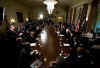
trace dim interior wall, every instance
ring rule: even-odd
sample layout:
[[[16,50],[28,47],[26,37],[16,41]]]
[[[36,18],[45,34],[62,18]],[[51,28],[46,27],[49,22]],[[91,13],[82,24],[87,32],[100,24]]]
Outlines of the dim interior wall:
[[[16,12],[22,12],[23,14],[23,19],[25,22],[25,18],[30,16],[31,14],[30,15],[28,14],[32,11],[29,10],[31,9],[26,6],[14,1],[15,0],[0,0],[0,7],[3,7],[5,10],[5,15],[8,21],[8,23],[10,23],[10,19],[13,18],[15,18],[16,22],[15,22],[17,26],[18,22],[17,19]],[[5,34],[6,28],[7,26],[5,25],[7,25],[5,21],[4,20],[1,26],[0,24],[0,35],[5,35],[6,33]]]
[[[92,3],[93,0],[73,0],[73,5],[71,7],[73,8],[78,7],[84,4],[87,4]]]
[[[29,13],[30,9],[26,6],[14,1],[15,0],[4,0],[6,1],[2,2],[2,4],[0,4],[4,9],[5,7],[5,14],[9,22],[10,22],[10,19],[13,18],[17,21],[15,22],[19,22],[17,20],[16,12],[22,12],[23,14],[23,18],[25,22],[25,18],[28,17],[29,17]]]
[[[46,17],[46,12],[45,14],[46,10],[41,7],[36,7],[38,8],[30,8],[32,9],[31,12],[31,18],[34,20],[38,20],[38,19],[41,13],[42,14],[43,14],[44,17]]]
[[[69,10],[65,9],[66,10],[59,8],[58,9],[56,14],[55,12],[56,18],[56,22],[61,22],[66,23],[66,19],[67,11]],[[62,19],[59,19],[59,17],[62,17]]]
[[[66,22],[66,11],[68,11],[61,8],[57,7],[59,8],[55,8],[57,9],[53,11],[53,16],[55,16],[51,19],[55,22]],[[31,12],[31,18],[34,20],[38,20],[40,14],[43,14],[44,16],[44,18],[48,19],[48,10],[47,12],[46,7],[39,7],[37,8],[30,8],[32,9]],[[60,20],[58,19],[58,17],[62,17],[64,19]]]
[[[3,7],[4,1],[5,0],[0,0],[0,7]]]

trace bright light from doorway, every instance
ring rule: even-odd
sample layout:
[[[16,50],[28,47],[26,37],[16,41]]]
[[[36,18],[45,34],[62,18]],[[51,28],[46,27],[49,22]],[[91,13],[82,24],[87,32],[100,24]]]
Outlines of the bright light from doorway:
[[[63,17],[58,17],[59,20],[63,19]]]
[[[43,14],[40,14],[38,19],[41,20],[45,17],[44,16]]]
[[[29,20],[29,18],[26,18],[26,22],[30,21]]]

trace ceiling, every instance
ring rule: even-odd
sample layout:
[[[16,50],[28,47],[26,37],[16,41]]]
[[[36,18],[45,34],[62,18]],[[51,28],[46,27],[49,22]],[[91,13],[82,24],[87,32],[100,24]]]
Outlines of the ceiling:
[[[57,3],[55,7],[54,13],[59,14],[63,14],[64,16],[64,13],[60,13],[64,11],[65,13],[68,7],[72,7],[72,6],[83,2],[88,3],[92,1],[93,0],[56,0],[58,1],[58,5]],[[36,10],[36,14],[39,10],[39,12],[48,11],[46,9],[46,5],[43,4],[43,1],[45,0],[12,0],[15,1],[24,5],[33,9],[34,10]]]
[[[91,2],[93,0],[56,0],[58,1],[58,5],[57,3],[56,7],[61,7],[62,8],[67,6],[71,6],[82,2]],[[30,7],[45,7],[45,5],[43,3],[44,0],[16,0],[17,1]],[[15,1],[15,0],[14,0],[14,1]]]

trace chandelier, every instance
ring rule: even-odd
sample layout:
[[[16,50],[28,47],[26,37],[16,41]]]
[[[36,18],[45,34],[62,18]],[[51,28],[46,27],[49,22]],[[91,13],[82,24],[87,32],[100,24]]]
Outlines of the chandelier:
[[[48,14],[52,14],[53,11],[55,6],[58,2],[55,0],[45,0],[44,3],[46,6],[47,4],[47,8]]]

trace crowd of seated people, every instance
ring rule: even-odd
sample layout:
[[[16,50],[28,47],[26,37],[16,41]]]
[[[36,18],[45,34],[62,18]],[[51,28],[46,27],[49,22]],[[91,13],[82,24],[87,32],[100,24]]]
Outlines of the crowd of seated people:
[[[58,58],[60,61],[61,59],[61,61],[57,63],[57,67],[60,68],[64,66],[65,64],[65,68],[66,68],[66,65],[69,64],[100,64],[100,61],[99,63],[100,59],[97,57],[100,57],[99,51],[100,53],[100,48],[92,48],[95,44],[95,46],[99,46],[100,44],[100,39],[99,41],[100,38],[96,38],[95,35],[97,33],[91,32],[85,34],[88,36],[83,36],[84,33],[80,31],[78,32],[73,31],[75,30],[73,25],[69,25],[71,26],[63,26],[61,30],[60,29],[60,33],[62,33],[63,34],[65,38],[67,38],[70,45],[70,48],[68,48],[72,50],[69,50],[69,54],[66,50],[64,53],[61,49],[61,51],[63,54],[62,56],[61,54],[59,55],[60,59]],[[65,55],[67,55],[67,58],[65,58]],[[96,45],[97,44],[99,45]]]
[[[17,60],[17,68],[29,68],[31,63],[34,61],[31,61],[34,57],[33,58],[31,54],[30,56],[30,51],[31,53],[32,49],[29,44],[29,43],[33,43],[36,42],[36,37],[37,39],[38,33],[39,35],[41,31],[44,26],[45,25],[41,22],[37,23],[38,22],[31,22],[27,23],[24,23],[26,24],[19,26],[26,27],[23,29],[18,29],[18,26],[15,24],[9,24],[6,29],[5,34],[5,35],[0,32],[0,45],[1,45],[5,48],[3,49],[8,48],[6,49],[7,51],[7,52],[3,54],[7,54],[6,53],[10,55],[5,56],[9,58],[5,59],[7,63],[10,61],[11,61],[11,67],[13,62],[14,63],[15,62],[16,64],[15,60],[16,62]]]
[[[56,31],[59,31],[61,35],[62,34],[63,34],[65,39],[63,42],[63,43],[67,41],[70,45],[70,46],[63,50],[62,48],[57,57],[56,66],[58,68],[62,68],[62,66],[69,64],[96,64],[100,63],[99,59],[100,55],[99,54],[100,50],[98,49],[92,48],[93,46],[97,44],[97,45],[100,44],[99,39],[100,41],[100,38],[96,38],[96,34],[95,36],[93,32],[90,34],[93,34],[92,40],[91,40],[87,37],[82,36],[83,33],[81,31],[77,32],[75,32],[75,27],[74,25],[58,23],[54,23],[50,21],[49,22],[45,21],[47,22],[41,21],[36,21],[34,22],[29,22],[25,24],[24,25],[25,28],[23,30],[19,30],[19,31],[15,28],[18,28],[13,24],[8,26],[8,28],[6,32],[7,33],[5,37],[1,35],[0,38],[0,42],[1,40],[0,44],[4,44],[11,49],[14,53],[10,52],[13,54],[16,54],[17,62],[17,68],[32,68],[37,67],[35,68],[40,68],[40,66],[41,66],[43,62],[40,62],[43,61],[43,56],[40,55],[38,51],[38,53],[36,52],[30,53],[33,51],[32,48],[31,48],[29,43],[32,43],[37,42],[36,38],[37,38],[40,33],[41,33],[42,29],[48,26],[50,26],[50,25],[55,27]],[[55,67],[55,64],[53,65],[54,67],[51,68],[54,68]],[[35,62],[37,64],[34,64]],[[9,50],[8,52],[10,53]],[[69,40],[66,40],[67,39]],[[42,60],[41,59],[42,57]],[[34,63],[33,62],[34,60]]]

